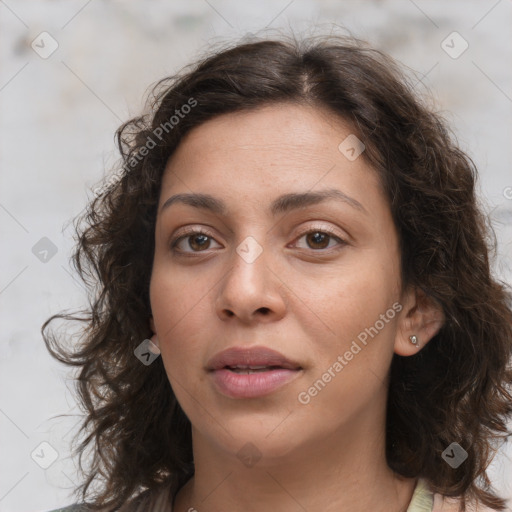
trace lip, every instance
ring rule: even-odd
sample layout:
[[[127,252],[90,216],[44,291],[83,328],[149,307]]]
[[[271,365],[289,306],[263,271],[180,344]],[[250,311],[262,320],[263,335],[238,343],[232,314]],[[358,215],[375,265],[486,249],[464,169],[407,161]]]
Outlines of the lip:
[[[253,347],[232,347],[224,350],[216,354],[208,361],[207,366],[208,371],[224,369],[227,366],[277,366],[285,369],[292,370],[301,369],[301,366],[295,361],[289,359],[279,352],[264,346],[257,346]]]
[[[302,367],[296,362],[287,358],[280,353],[267,347],[232,347],[216,354],[208,363],[207,369],[218,391],[231,398],[253,398],[268,395],[292,380],[302,373]],[[244,367],[255,366],[261,366],[278,367],[253,373],[238,373],[229,369],[229,367],[240,366]]]

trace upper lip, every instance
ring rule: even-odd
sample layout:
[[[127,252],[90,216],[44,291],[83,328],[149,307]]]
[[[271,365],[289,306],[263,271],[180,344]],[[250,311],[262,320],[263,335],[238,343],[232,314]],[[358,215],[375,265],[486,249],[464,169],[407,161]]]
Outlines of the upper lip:
[[[207,363],[207,370],[212,371],[228,367],[233,367],[237,366],[241,367],[258,366],[275,366],[294,370],[301,369],[301,366],[296,362],[287,358],[281,353],[267,347],[231,347],[215,354]]]

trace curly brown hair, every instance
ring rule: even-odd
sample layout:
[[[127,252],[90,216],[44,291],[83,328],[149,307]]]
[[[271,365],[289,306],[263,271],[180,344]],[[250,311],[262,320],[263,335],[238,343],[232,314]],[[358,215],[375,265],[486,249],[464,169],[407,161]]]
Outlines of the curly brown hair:
[[[92,509],[114,510],[138,495],[154,496],[165,487],[175,493],[194,473],[190,424],[170,386],[161,358],[146,367],[134,355],[134,349],[151,334],[149,288],[154,250],[155,219],[163,172],[168,160],[188,132],[215,116],[283,102],[325,108],[353,126],[354,132],[367,145],[363,157],[378,172],[400,239],[402,287],[417,286],[442,306],[446,320],[439,333],[413,357],[393,356],[387,405],[386,454],[389,468],[406,477],[424,477],[433,491],[449,497],[461,497],[461,509],[466,511],[466,501],[480,502],[496,510],[504,510],[506,502],[494,493],[486,471],[498,447],[510,435],[506,422],[511,413],[512,295],[506,284],[492,276],[490,256],[496,256],[496,235],[476,196],[477,169],[470,157],[460,150],[444,119],[416,93],[412,79],[388,56],[357,39],[337,36],[242,40],[211,52],[175,75],[157,82],[147,103],[147,113],[128,121],[117,130],[117,141],[122,158],[118,172],[96,192],[85,213],[74,221],[78,239],[72,262],[90,291],[89,308],[74,314],[62,313],[51,316],[41,328],[48,351],[61,362],[80,368],[76,388],[86,415],[81,430],[88,433],[78,448],[82,472],[82,455],[91,443],[93,454],[80,495]],[[79,343],[67,348],[62,340],[47,330],[50,322],[57,318],[85,323]],[[442,459],[442,452],[455,440],[468,452],[468,459],[455,470]],[[98,476],[104,485],[87,503],[88,491]]]

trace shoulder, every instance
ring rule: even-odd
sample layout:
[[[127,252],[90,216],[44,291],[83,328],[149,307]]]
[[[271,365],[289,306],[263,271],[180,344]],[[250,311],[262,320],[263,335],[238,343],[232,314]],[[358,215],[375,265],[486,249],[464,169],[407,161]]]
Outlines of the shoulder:
[[[434,506],[431,512],[460,512],[460,500],[456,498],[447,498],[441,495],[436,493],[434,496]],[[496,512],[496,511],[485,506],[480,504],[475,507],[468,507],[466,512]]]
[[[74,504],[65,507],[53,510],[47,512],[87,512],[88,510],[85,506],[78,504]]]
[[[174,494],[171,486],[165,486],[154,489],[146,489],[137,496],[124,503],[121,507],[116,509],[117,512],[172,512],[172,503]],[[91,508],[84,504],[77,503],[64,507],[47,512],[93,512]],[[111,512],[108,507],[98,511],[97,508],[94,512]]]
[[[166,488],[153,491],[147,490],[141,493],[140,495],[126,503],[117,511],[121,512],[172,512],[172,508],[171,504],[173,495],[169,488]],[[74,504],[69,506],[53,510],[47,512],[91,512],[91,509],[85,505],[81,504]],[[103,512],[103,508],[102,510],[98,512]]]
[[[461,497],[446,497],[439,493],[435,493],[431,488],[427,480],[420,477],[417,482],[410,505],[407,512],[461,512]],[[497,512],[480,504],[475,505],[466,504],[465,512]]]

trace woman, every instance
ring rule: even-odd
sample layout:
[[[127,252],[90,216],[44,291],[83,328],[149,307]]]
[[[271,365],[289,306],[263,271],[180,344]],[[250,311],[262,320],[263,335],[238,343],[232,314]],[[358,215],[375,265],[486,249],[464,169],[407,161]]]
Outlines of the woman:
[[[61,361],[81,368],[77,386],[87,413],[80,453],[93,442],[93,458],[81,488],[83,501],[91,510],[122,511],[318,510],[383,511],[506,510],[506,502],[492,491],[486,472],[512,412],[511,381],[512,315],[510,290],[491,276],[487,238],[493,231],[478,206],[474,186],[478,174],[470,158],[458,149],[443,121],[413,94],[413,87],[390,58],[356,40],[334,37],[243,42],[207,56],[182,74],[158,83],[148,113],[123,125],[117,134],[124,167],[94,197],[81,229],[74,259],[79,274],[100,286],[85,316],[55,315],[42,326],[49,351]],[[86,322],[81,345],[68,352],[45,329],[57,316]],[[98,475],[104,486],[87,502],[87,492]]]

